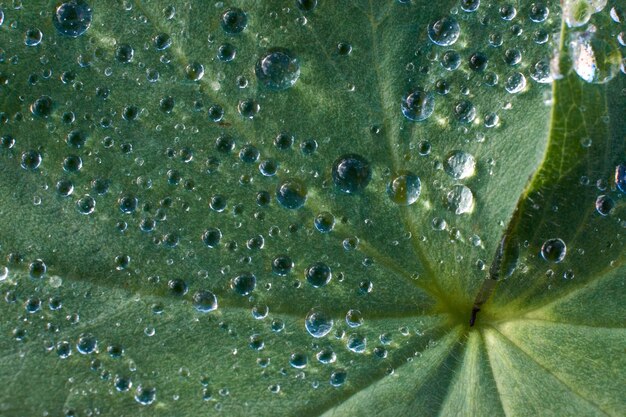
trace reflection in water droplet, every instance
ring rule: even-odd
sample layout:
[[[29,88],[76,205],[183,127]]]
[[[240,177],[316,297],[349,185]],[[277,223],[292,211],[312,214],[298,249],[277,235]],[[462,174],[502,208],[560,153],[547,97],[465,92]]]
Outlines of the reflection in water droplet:
[[[363,317],[362,313],[358,310],[354,309],[350,309],[347,313],[345,319],[348,326],[353,327],[358,327],[362,325],[363,323]]]
[[[346,154],[334,161],[331,173],[334,184],[342,191],[350,194],[359,192],[365,189],[371,180],[372,172],[371,167],[368,161],[360,155],[352,154]]]
[[[156,397],[156,388],[149,387],[145,387],[138,385],[136,392],[135,399],[139,404],[146,405],[150,405],[155,401]]]
[[[603,216],[608,216],[615,207],[615,201],[610,197],[606,195],[601,195],[596,198],[595,206],[598,213]]]
[[[320,261],[311,265],[307,268],[305,272],[305,276],[307,280],[313,287],[318,288],[324,286],[329,283],[332,278],[332,272],[330,267]]]
[[[332,329],[334,322],[331,316],[325,313],[318,309],[314,309],[310,310],[306,317],[305,322],[305,327],[308,333],[312,336],[316,338],[320,338],[326,336]]]
[[[296,57],[288,50],[284,48],[272,48],[256,62],[255,72],[259,82],[269,89],[275,91],[284,90],[293,86],[300,76],[300,66]]]
[[[421,191],[421,181],[416,175],[410,172],[401,172],[400,174],[392,178],[387,187],[387,191],[390,198],[394,203],[401,205],[410,205],[416,202],[420,195]]]
[[[426,92],[421,89],[416,89],[403,97],[401,105],[401,110],[403,114],[408,120],[415,121],[422,121],[431,116],[434,110],[435,102],[434,96],[431,92]]]
[[[367,340],[364,336],[357,334],[353,334],[348,337],[348,339],[346,343],[346,347],[351,351],[355,353],[363,353],[366,348]]]
[[[621,55],[619,49],[613,40],[605,40],[595,34],[595,28],[591,24],[588,31],[572,33],[569,45],[569,49],[575,71],[584,81],[592,83],[605,83],[611,80],[620,71]]]
[[[307,188],[301,181],[290,179],[291,180],[286,180],[279,184],[276,191],[276,198],[280,205],[288,209],[297,209],[301,207],[305,204],[307,197]]]
[[[454,151],[447,155],[444,165],[444,168],[447,174],[456,179],[462,179],[470,177],[474,175],[476,163],[475,158],[471,154],[461,151]]]
[[[523,91],[526,86],[526,80],[525,76],[521,73],[517,72],[509,76],[505,84],[505,88],[509,93],[513,94]]]
[[[566,246],[564,242],[559,238],[553,238],[545,241],[541,248],[540,254],[544,260],[555,263],[559,263],[563,261],[566,255]]]
[[[448,208],[454,212],[459,215],[472,212],[474,205],[474,197],[472,191],[467,187],[461,184],[457,184],[449,191],[446,197]]]
[[[621,192],[626,194],[626,165],[622,164],[621,164],[616,167],[615,172],[615,183],[617,187]]]
[[[434,44],[441,46],[448,46],[454,44],[457,40],[460,34],[460,27],[457,21],[451,17],[445,17],[429,24],[427,32],[430,39]]]
[[[204,313],[210,312],[217,309],[218,305],[217,299],[214,293],[210,291],[206,290],[200,290],[193,295],[193,304],[197,311]]]
[[[347,373],[345,370],[341,369],[337,369],[331,373],[330,380],[330,384],[335,387],[339,387],[343,385],[346,381],[347,377]]]
[[[254,290],[256,286],[256,278],[253,274],[249,273],[244,273],[236,277],[231,280],[231,288],[238,294],[242,296],[246,296],[250,294]]]
[[[77,37],[85,33],[90,27],[92,20],[92,8],[83,0],[72,0],[62,3],[57,7],[53,16],[53,23],[58,32],[63,35],[71,37]]]
[[[468,100],[464,100],[457,103],[454,108],[454,112],[458,120],[462,123],[471,123],[475,119],[476,115],[476,109],[472,102]]]

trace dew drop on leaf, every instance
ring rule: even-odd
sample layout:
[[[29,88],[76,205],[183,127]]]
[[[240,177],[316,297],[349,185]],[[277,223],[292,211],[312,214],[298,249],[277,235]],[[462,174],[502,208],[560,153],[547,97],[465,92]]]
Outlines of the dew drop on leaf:
[[[246,296],[250,294],[255,289],[256,285],[256,278],[254,274],[248,273],[244,273],[239,275],[231,280],[231,288],[238,294],[242,296]]]
[[[335,217],[329,212],[321,212],[315,217],[314,221],[314,225],[317,230],[322,233],[327,233],[331,232],[334,228],[335,224]]]
[[[541,248],[540,253],[543,259],[549,262],[558,263],[562,262],[566,255],[566,246],[564,242],[559,238],[552,238],[544,242]]]
[[[598,213],[603,216],[608,216],[611,212],[615,206],[615,201],[610,197],[606,195],[601,195],[597,197],[595,202],[595,206]]]
[[[362,313],[358,310],[354,309],[350,309],[347,313],[345,319],[346,323],[348,326],[353,328],[361,326],[363,323],[363,317]]]
[[[364,190],[371,180],[372,172],[370,164],[366,159],[359,155],[353,154],[346,154],[335,160],[332,169],[332,178],[335,185],[342,191],[349,194],[356,193]]]
[[[444,17],[428,25],[428,36],[433,43],[440,46],[450,46],[456,42],[460,34],[460,27],[457,21],[451,17]]]
[[[193,304],[196,310],[200,312],[205,313],[213,311],[217,309],[218,305],[217,298],[213,292],[206,290],[201,290],[193,294]]]
[[[347,377],[347,372],[343,369],[337,369],[332,372],[330,378],[330,384],[334,387],[339,387],[343,385],[346,381]]]
[[[89,354],[94,352],[97,348],[97,339],[93,335],[89,334],[81,334],[76,345],[77,351],[82,354]]]
[[[63,35],[74,38],[83,35],[89,28],[92,21],[92,10],[88,3],[82,0],[72,0],[64,2],[57,7],[53,16],[53,23],[58,32]]]
[[[410,172],[401,172],[400,174],[392,178],[387,187],[387,192],[391,200],[395,203],[401,205],[410,205],[416,202],[420,195],[421,191],[421,182],[418,176]]]
[[[466,185],[458,184],[453,186],[451,190],[447,193],[446,198],[446,202],[449,209],[458,215],[472,212],[474,205],[474,197],[472,192]]]
[[[426,92],[421,89],[415,89],[404,96],[402,100],[401,107],[402,114],[409,120],[418,122],[426,119],[430,117],[434,111],[435,103],[434,95],[430,92]]]
[[[308,267],[305,271],[305,276],[307,280],[313,287],[318,288],[324,286],[329,283],[332,278],[332,272],[330,267],[324,263],[320,262],[316,262]]]
[[[331,316],[320,310],[316,308],[310,310],[305,319],[305,327],[308,333],[312,336],[316,338],[321,338],[327,335],[332,329],[334,322]]]
[[[470,154],[463,151],[453,151],[445,158],[444,165],[445,172],[453,178],[458,179],[462,179],[470,177],[474,175],[476,166],[475,158]]]
[[[307,188],[303,182],[293,179],[283,181],[279,184],[276,190],[276,199],[282,207],[289,209],[297,209],[301,207],[305,204],[307,197]]]
[[[139,404],[146,405],[150,405],[155,401],[156,397],[156,388],[150,387],[146,387],[139,385],[136,390],[135,399]]]
[[[247,27],[248,19],[246,13],[242,10],[238,8],[230,8],[223,13],[221,17],[220,22],[222,29],[228,34],[237,34],[243,31]]]
[[[300,65],[296,57],[288,50],[284,48],[271,48],[264,55],[260,57],[255,66],[255,73],[260,83],[270,90],[279,91],[287,89],[293,86],[300,76]]]

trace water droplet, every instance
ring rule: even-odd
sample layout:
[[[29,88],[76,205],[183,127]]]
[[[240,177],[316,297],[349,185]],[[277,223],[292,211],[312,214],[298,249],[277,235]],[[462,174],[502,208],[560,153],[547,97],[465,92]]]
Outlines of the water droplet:
[[[363,353],[366,348],[367,340],[364,336],[357,334],[353,334],[348,337],[348,339],[346,343],[346,347],[351,351],[355,353]]]
[[[273,259],[272,264],[272,272],[277,275],[281,276],[285,276],[292,270],[294,266],[294,262],[289,256],[285,255],[279,255]]]
[[[317,6],[318,1],[316,0],[296,0],[296,4],[299,9],[305,12],[309,12],[315,9]]]
[[[296,57],[288,50],[284,48],[271,48],[257,61],[255,68],[255,72],[259,82],[269,89],[275,91],[279,91],[287,89],[293,86],[300,76],[300,66]]]
[[[250,294],[254,290],[256,286],[256,278],[253,274],[249,273],[244,273],[236,277],[231,280],[231,288],[238,294],[242,296],[246,296]]]
[[[237,34],[243,31],[247,26],[247,16],[244,11],[238,8],[228,8],[222,15],[220,21],[221,26],[224,31],[228,34]]]
[[[545,4],[541,3],[533,3],[531,6],[529,16],[532,22],[544,22],[548,18],[549,14],[549,9]]]
[[[292,354],[291,354],[289,362],[292,367],[297,369],[301,369],[306,367],[308,362],[308,359],[306,355],[302,353],[294,353]]]
[[[390,198],[394,203],[401,205],[410,205],[416,202],[420,195],[421,191],[421,182],[417,175],[407,171],[405,172],[401,172],[390,181],[387,187],[387,191]]]
[[[79,338],[76,347],[79,353],[84,354],[89,354],[94,352],[97,348],[97,340],[93,335],[89,334],[82,334]]]
[[[596,198],[595,206],[598,213],[603,216],[608,216],[615,207],[615,201],[610,197],[606,195],[601,195]]]
[[[73,0],[62,3],[57,7],[53,16],[53,23],[58,32],[63,35],[75,38],[85,33],[90,27],[92,20],[92,8],[83,0]]]
[[[621,55],[619,49],[612,41],[607,41],[595,35],[595,27],[590,26],[590,29],[584,32],[579,32],[573,33],[569,45],[570,54],[572,58],[574,71],[585,81],[592,83],[605,83],[611,80],[619,71],[621,60]]]
[[[150,387],[143,387],[142,385],[138,385],[136,392],[135,399],[139,404],[146,405],[150,405],[155,401],[156,397],[156,388]]]
[[[46,273],[47,269],[47,267],[43,260],[39,259],[37,259],[30,263],[29,268],[29,274],[31,278],[35,279],[39,279],[44,277]]]
[[[218,246],[222,237],[222,234],[219,228],[210,228],[204,231],[202,236],[202,240],[205,245],[210,248],[214,248]]]
[[[193,304],[196,309],[197,310],[203,313],[211,312],[217,309],[218,305],[217,298],[213,292],[206,290],[200,290],[193,295]]]
[[[401,110],[403,114],[408,120],[415,121],[423,121],[432,115],[435,105],[434,95],[430,92],[426,92],[418,88],[407,94],[403,97],[401,104]]]
[[[330,267],[320,261],[309,266],[305,271],[305,276],[307,280],[313,287],[318,288],[324,286],[329,283],[332,277],[332,272]]]
[[[331,316],[318,309],[314,308],[315,309],[310,310],[306,317],[305,322],[305,327],[308,333],[312,336],[316,338],[321,338],[327,335],[332,329],[334,322]]]
[[[363,323],[363,317],[362,313],[358,310],[354,309],[352,309],[348,311],[346,315],[345,320],[348,326],[353,328],[361,326]]]
[[[53,108],[53,100],[48,96],[44,95],[35,100],[35,101],[30,107],[31,113],[35,116],[42,117],[46,118],[51,115]]]
[[[330,384],[334,387],[339,387],[343,385],[346,381],[347,377],[347,373],[345,370],[341,369],[337,369],[332,372],[330,378]]]
[[[461,9],[466,12],[474,12],[479,8],[480,4],[480,0],[461,0]]]
[[[428,25],[428,36],[433,43],[440,46],[448,46],[454,44],[457,40],[460,34],[460,27],[457,21],[451,17],[444,17]]]
[[[551,65],[550,61],[547,59],[542,59],[537,62],[531,67],[530,74],[531,78],[535,81],[539,83],[551,83],[553,80]]]
[[[305,204],[307,197],[307,188],[302,181],[292,179],[283,181],[279,184],[276,190],[276,198],[280,205],[288,209],[297,209],[301,207]]]
[[[37,169],[40,165],[42,161],[42,156],[40,152],[33,150],[22,153],[21,160],[21,164],[22,168],[29,170],[33,170]]]
[[[464,101],[457,102],[454,108],[454,112],[458,121],[462,123],[471,123],[476,117],[477,112],[475,107],[471,101],[467,100],[462,100]]]
[[[325,364],[334,363],[336,360],[337,356],[335,352],[330,348],[324,348],[315,355],[317,359],[320,363]]]
[[[449,50],[444,53],[441,59],[441,64],[446,70],[451,71],[456,70],[460,66],[461,62],[461,57],[459,53],[453,50]]]
[[[621,192],[626,194],[626,165],[622,164],[621,164],[616,167],[615,172],[615,183],[617,187]]]
[[[371,179],[372,173],[371,167],[368,161],[360,155],[352,154],[346,154],[335,160],[332,169],[332,178],[335,185],[342,191],[349,194],[362,192],[369,183]]]
[[[331,213],[327,212],[321,212],[315,217],[314,221],[314,225],[317,230],[322,233],[328,233],[332,231],[335,225],[335,217]]]
[[[566,246],[564,242],[559,238],[553,238],[545,241],[542,245],[540,253],[543,259],[549,262],[558,263],[562,262],[566,255]]]
[[[43,37],[43,33],[37,28],[32,28],[27,30],[25,36],[24,41],[25,45],[30,47],[39,45],[41,42]]]
[[[89,195],[85,195],[85,196],[79,199],[76,203],[77,209],[79,213],[87,215],[93,213],[95,209],[96,203],[95,199]]]
[[[447,174],[456,179],[464,179],[473,176],[475,173],[476,162],[474,157],[470,154],[462,151],[454,151],[447,155],[444,165],[444,168]]]
[[[448,192],[446,197],[448,208],[458,215],[472,212],[474,205],[474,197],[472,191],[467,187],[465,185],[457,184]]]
[[[505,88],[509,93],[514,94],[523,91],[526,86],[526,77],[521,73],[517,72],[509,76],[505,84]]]

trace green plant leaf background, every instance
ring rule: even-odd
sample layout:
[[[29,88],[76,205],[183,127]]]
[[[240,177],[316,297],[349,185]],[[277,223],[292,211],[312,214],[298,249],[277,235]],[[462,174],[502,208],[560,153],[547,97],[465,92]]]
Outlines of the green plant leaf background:
[[[44,1],[0,3],[4,18],[0,26],[0,133],[16,142],[0,148],[0,292],[0,416],[127,416],[490,415],[621,415],[626,408],[624,218],[624,195],[616,186],[616,166],[626,163],[626,77],[621,72],[605,84],[587,84],[574,72],[568,46],[577,29],[562,25],[559,1],[544,2],[550,13],[544,22],[531,21],[531,2],[483,2],[475,12],[464,12],[459,1],[320,1],[312,11],[303,10],[293,1],[91,1],[93,20],[87,32],[73,39],[59,34],[52,22],[57,3]],[[285,91],[270,91],[255,75],[255,63],[271,48],[286,48],[299,60],[300,77]],[[372,180],[360,193],[341,193],[331,177],[333,163],[345,154],[359,154],[372,164]],[[470,314],[503,235],[503,254],[516,268],[499,281],[470,328]],[[626,30],[616,1],[591,17],[595,36],[623,55],[616,38]],[[401,114],[402,96],[418,87],[434,95],[435,111],[425,121],[412,122]],[[421,193],[414,205],[398,205],[389,196],[388,183],[407,170],[421,178]],[[454,16],[462,30],[454,46],[437,46],[428,39],[427,26],[446,16]],[[300,209],[286,209],[276,199],[277,187],[287,180],[306,185],[306,201]],[[449,175],[448,157],[459,150],[476,159],[475,174],[458,180]],[[332,331],[320,339],[310,336],[304,319],[313,308],[334,319]],[[552,83],[540,84],[530,76],[538,61],[546,62],[557,53],[562,77]],[[233,6],[245,11],[248,25],[240,34],[227,34],[220,25],[220,15]],[[459,183],[472,190],[472,211],[457,215],[447,196]],[[551,238],[561,238],[568,248],[563,262],[551,264],[540,256],[542,245]],[[304,270],[319,261],[332,269],[331,282],[317,289],[307,282]],[[203,290],[215,293],[219,308],[205,314],[194,308],[193,295]],[[256,288],[243,297],[232,290],[232,280],[244,272],[256,275]],[[278,255],[289,255],[295,266],[285,277],[272,273],[272,262]],[[454,111],[464,99],[476,106],[476,120],[462,124]],[[330,211],[336,222],[331,233],[321,233],[313,226],[316,215]],[[440,63],[448,49],[460,53],[460,68],[449,72]],[[223,237],[215,248],[206,247],[201,237],[208,228],[219,228]],[[31,110],[41,96],[52,98],[52,113],[43,118]],[[39,168],[23,169],[23,153],[33,150],[43,155]],[[468,62],[477,51],[489,57],[486,70],[474,71]],[[118,201],[128,195],[140,202],[134,214],[122,213]],[[251,119],[240,115],[240,102],[254,100],[260,109]],[[615,206],[605,217],[595,209],[600,194],[609,197]],[[129,64],[116,60],[116,48],[129,44],[135,52]],[[517,72],[524,75],[527,85],[520,93],[505,89]],[[217,59],[218,48],[227,43],[237,50],[231,63]],[[80,214],[76,204],[88,194],[96,203],[92,214]],[[62,168],[67,156],[81,156],[82,168],[76,173]],[[226,135],[235,141],[233,152],[219,152],[215,140]],[[239,153],[250,144],[260,152],[259,160],[246,163]],[[40,44],[26,47],[24,37],[31,28],[43,33]],[[186,67],[202,63],[205,75],[196,82],[187,76]],[[161,33],[171,36],[172,47],[157,51],[153,39]],[[88,138],[78,150],[65,141],[76,130]],[[274,142],[279,133],[295,138],[290,149],[279,149]],[[224,119],[214,123],[207,113],[213,104],[224,108]],[[98,341],[92,353],[79,352],[80,337]],[[267,160],[279,165],[275,176],[263,175],[259,166]],[[73,194],[62,197],[56,187],[61,179],[72,182]],[[189,289],[183,296],[170,289],[171,280],[183,280]],[[359,311],[363,321],[356,327],[345,320],[349,311]],[[223,212],[210,208],[215,195],[227,200]],[[139,110],[138,118],[128,121],[122,116],[131,105]],[[162,112],[161,101],[168,96],[175,102],[172,112]],[[96,179],[110,184],[106,194],[94,189]],[[47,266],[42,277],[32,271],[39,259]],[[513,20],[502,19],[508,5],[517,9]],[[259,192],[270,194],[269,204],[259,204]],[[154,231],[141,231],[146,220],[154,220]],[[350,54],[340,54],[338,43],[350,44]],[[318,147],[311,154],[302,150],[314,140]],[[506,62],[516,51],[522,56],[519,63]],[[296,365],[294,357],[307,357],[306,366]]]

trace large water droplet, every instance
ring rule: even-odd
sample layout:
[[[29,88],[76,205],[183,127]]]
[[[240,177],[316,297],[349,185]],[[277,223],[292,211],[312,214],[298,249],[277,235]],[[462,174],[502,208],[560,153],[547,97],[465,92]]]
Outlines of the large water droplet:
[[[156,397],[156,388],[149,387],[145,387],[138,385],[136,392],[135,399],[139,404],[146,405],[150,405],[155,401]]]
[[[428,25],[428,31],[427,29],[429,39],[437,45],[444,46],[448,46],[454,44],[457,40],[460,34],[460,27],[457,21],[451,17],[444,17]]]
[[[290,179],[279,184],[276,191],[276,198],[280,205],[288,209],[297,209],[301,207],[305,204],[307,196],[307,188],[301,181]]]
[[[231,288],[238,294],[244,296],[248,295],[255,289],[256,285],[256,278],[253,274],[249,273],[244,273],[236,277],[231,280]]]
[[[313,287],[318,288],[328,284],[332,277],[332,272],[330,267],[325,264],[321,262],[317,262],[308,267],[305,272],[305,276],[307,280]]]
[[[410,205],[416,202],[420,195],[421,191],[421,182],[418,176],[410,172],[401,172],[400,174],[392,178],[388,185],[387,190],[390,199],[395,203],[401,205]]]
[[[335,160],[332,169],[332,178],[335,185],[342,191],[350,194],[359,192],[364,190],[371,180],[372,172],[371,167],[368,161],[360,155],[352,154],[346,154]]]
[[[474,205],[474,197],[472,191],[467,187],[465,185],[457,184],[447,193],[446,199],[448,207],[451,210],[456,214],[461,214],[468,213],[472,212]]]
[[[419,88],[407,94],[403,97],[401,105],[401,110],[403,114],[408,120],[415,121],[422,121],[431,116],[434,110],[435,102],[434,95],[430,92],[426,92]]]
[[[446,172],[452,177],[456,179],[462,179],[470,177],[474,175],[476,163],[475,158],[471,154],[461,151],[452,151],[446,158],[444,166]]]
[[[193,304],[197,311],[204,313],[210,312],[217,309],[218,305],[217,298],[213,292],[206,290],[200,290],[193,295]]]
[[[584,81],[592,83],[605,83],[614,78],[620,70],[621,56],[619,49],[613,40],[603,39],[595,35],[595,28],[591,25],[589,31],[573,33],[569,45],[569,49],[571,56],[574,70]]]
[[[334,322],[331,316],[318,309],[314,308],[315,309],[310,310],[306,317],[305,322],[305,327],[308,333],[312,336],[316,338],[320,338],[326,336],[332,329]]]
[[[559,263],[563,261],[566,255],[566,246],[564,242],[559,238],[553,238],[544,242],[541,248],[540,254],[544,260],[555,263]]]
[[[85,33],[90,27],[92,20],[92,9],[84,0],[72,0],[63,3],[57,7],[53,17],[53,23],[58,32],[63,35],[75,38]]]
[[[284,48],[272,48],[256,62],[255,72],[259,82],[269,89],[276,91],[284,90],[293,86],[300,76],[300,66],[296,57],[288,50]]]
[[[610,197],[606,195],[601,195],[596,198],[595,206],[598,213],[603,216],[608,216],[615,207],[615,201]]]
[[[221,26],[224,31],[228,34],[236,34],[242,32],[246,28],[247,24],[247,16],[244,11],[238,8],[228,8],[222,15],[220,21]]]

